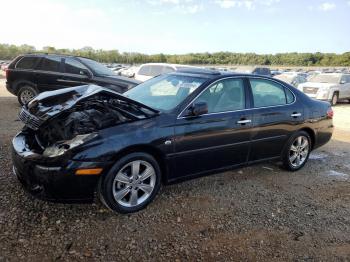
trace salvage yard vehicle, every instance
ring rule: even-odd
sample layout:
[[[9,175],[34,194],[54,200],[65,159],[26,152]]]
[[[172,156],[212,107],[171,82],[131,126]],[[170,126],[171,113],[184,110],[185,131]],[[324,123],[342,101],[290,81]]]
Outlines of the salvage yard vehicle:
[[[338,100],[342,100],[347,99],[350,103],[350,74],[332,73],[323,73],[314,76],[308,80],[308,82],[299,85],[298,89],[302,91],[310,97],[315,99],[329,101],[332,105],[336,105],[338,102]]]
[[[271,73],[270,69],[266,67],[252,66],[242,66],[235,68],[234,72],[241,73],[252,74],[264,76],[272,76]]]
[[[180,69],[191,68],[191,66],[177,64],[157,63],[149,63],[141,65],[137,70],[136,70],[134,75],[135,79],[143,82],[148,80],[154,77],[159,75],[176,71]]]
[[[294,87],[298,87],[299,84],[307,82],[306,74],[295,72],[287,72],[274,76],[274,78],[278,79],[287,83],[294,86]]]
[[[34,97],[41,92],[54,90],[91,83],[105,87],[121,93],[125,92],[141,82],[134,80],[119,76],[103,65],[95,61],[88,58],[64,55],[46,54],[31,54],[29,55],[22,55],[15,58],[11,63],[6,71],[6,87],[9,92],[17,96],[20,104],[23,105],[28,102]]]
[[[102,202],[113,211],[124,213],[134,212],[143,209],[154,199],[162,184],[167,184],[268,160],[281,160],[286,170],[295,171],[304,166],[312,150],[325,144],[330,140],[333,130],[332,118],[334,113],[328,102],[313,100],[292,86],[276,79],[247,74],[228,74],[216,71],[189,69],[162,75],[141,84],[121,95],[111,90],[94,85],[85,85],[40,94],[23,107],[19,117],[26,126],[13,138],[13,170],[27,191],[40,198],[55,201],[81,201],[92,200],[96,191]]]

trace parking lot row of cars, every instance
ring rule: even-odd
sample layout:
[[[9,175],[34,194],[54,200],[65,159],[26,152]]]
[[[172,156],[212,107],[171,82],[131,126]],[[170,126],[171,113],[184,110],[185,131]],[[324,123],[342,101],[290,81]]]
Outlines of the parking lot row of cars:
[[[227,72],[231,72],[246,73],[265,76],[269,76],[283,81],[297,88],[309,96],[316,99],[329,101],[332,105],[336,105],[339,100],[350,99],[350,73],[348,68],[325,68],[320,70],[284,69],[271,70],[267,67],[251,66],[243,66],[239,67],[221,67],[217,68],[213,67],[206,68],[209,69]],[[120,64],[120,69],[118,69],[117,73],[128,77],[134,77],[135,79],[143,82],[155,76],[185,68],[189,68],[191,66],[156,63],[149,63],[136,67],[123,67]],[[112,65],[107,65],[113,69]]]
[[[316,99],[329,101],[332,105],[336,105],[339,100],[346,100],[350,101],[350,76],[349,69],[345,68],[330,68],[319,70],[283,69],[271,70],[267,67],[255,66],[225,67],[198,67],[187,65],[160,63],[149,63],[138,66],[131,66],[119,64],[102,64],[90,59],[65,55],[43,54],[33,54],[16,57],[11,63],[8,61],[0,61],[1,69],[6,71],[7,83],[7,89],[13,94],[17,96],[20,103],[24,104],[38,94],[44,91],[51,91],[64,87],[68,87],[91,83],[106,87],[118,92],[122,93],[139,84],[156,76],[184,69],[203,68],[228,73],[234,72],[273,77],[294,86],[309,96]]]

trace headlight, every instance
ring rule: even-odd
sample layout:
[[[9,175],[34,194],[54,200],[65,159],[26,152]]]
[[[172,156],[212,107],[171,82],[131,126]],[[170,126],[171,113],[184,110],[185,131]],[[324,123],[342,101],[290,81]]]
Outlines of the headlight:
[[[71,140],[67,140],[53,145],[46,148],[43,153],[43,156],[48,157],[56,157],[64,154],[66,151],[76,147],[88,141],[97,136],[97,134],[96,133],[92,133],[90,134],[78,135],[72,139]]]

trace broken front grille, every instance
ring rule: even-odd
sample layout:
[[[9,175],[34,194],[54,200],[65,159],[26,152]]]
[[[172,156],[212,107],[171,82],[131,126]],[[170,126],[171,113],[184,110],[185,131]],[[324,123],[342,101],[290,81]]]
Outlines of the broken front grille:
[[[19,118],[25,125],[34,130],[38,130],[38,129],[42,123],[42,121],[38,118],[35,116],[31,114],[24,108],[23,107],[19,115]]]

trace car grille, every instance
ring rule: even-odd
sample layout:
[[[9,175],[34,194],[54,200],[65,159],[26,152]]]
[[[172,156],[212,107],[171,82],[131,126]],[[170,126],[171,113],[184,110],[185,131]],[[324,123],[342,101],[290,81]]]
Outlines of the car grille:
[[[314,87],[303,87],[303,92],[307,94],[316,94],[318,92],[318,88]]]
[[[31,114],[24,108],[23,107],[19,115],[19,119],[26,125],[30,128],[34,130],[38,130],[38,129],[42,123],[42,121],[38,118]]]

